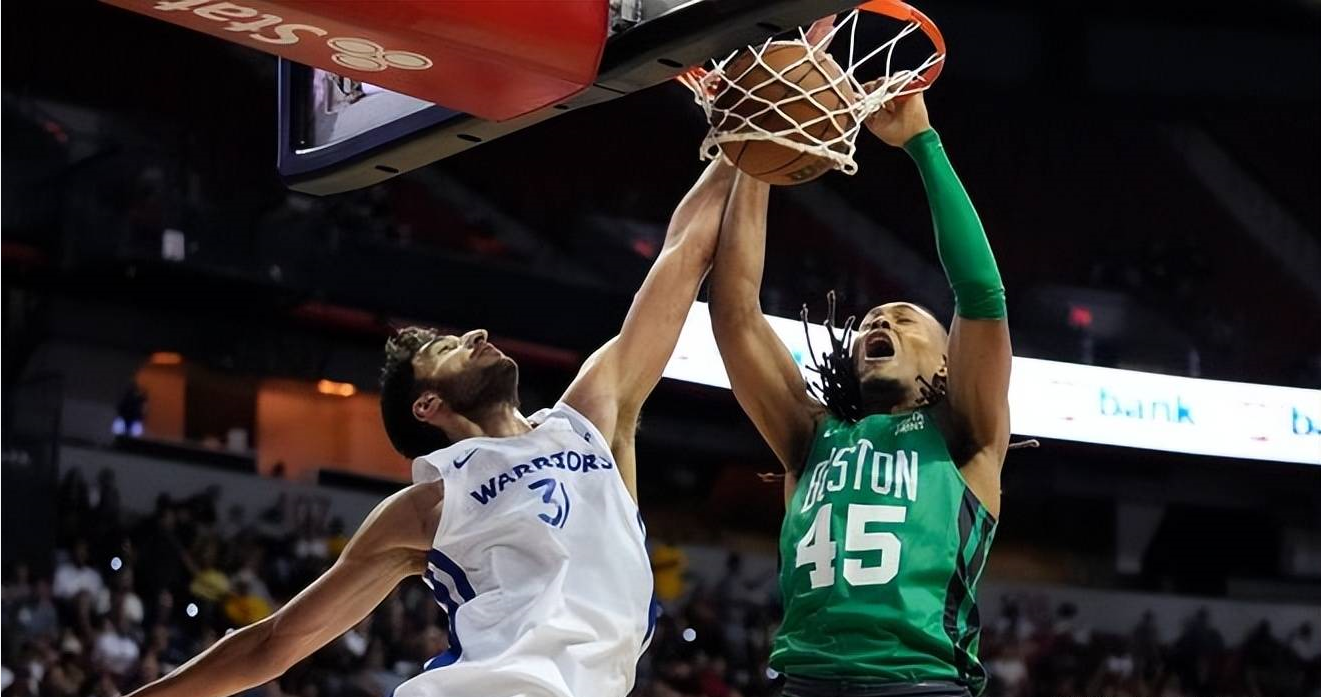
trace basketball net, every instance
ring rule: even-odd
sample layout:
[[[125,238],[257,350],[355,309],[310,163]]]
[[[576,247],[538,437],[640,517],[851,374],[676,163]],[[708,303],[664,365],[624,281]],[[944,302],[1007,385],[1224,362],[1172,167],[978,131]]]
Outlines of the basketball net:
[[[718,60],[711,69],[696,68],[678,78],[691,90],[712,126],[701,145],[701,158],[706,161],[722,156],[721,145],[741,141],[766,141],[829,160],[834,168],[852,176],[858,168],[853,158],[856,148],[856,138],[866,119],[894,99],[928,89],[932,79],[922,79],[923,73],[939,65],[945,58],[942,44],[914,70],[892,70],[894,49],[901,39],[924,28],[917,19],[910,19],[894,38],[855,60],[856,38],[859,11],[855,9],[797,60],[778,68],[770,66],[762,56],[775,42],[769,39],[759,46],[750,46]],[[808,62],[828,81],[808,90],[783,76]],[[818,107],[821,114],[807,121],[797,122],[780,109],[782,104],[807,99]],[[864,87],[855,77],[856,69],[885,52],[884,76]],[[848,27],[848,67],[841,69],[826,49],[844,28]],[[739,75],[726,75],[725,68],[745,50],[754,58]],[[773,102],[756,94],[771,84],[782,88],[784,96]],[[758,68],[770,76],[757,84],[741,85],[740,80]],[[757,123],[769,121],[785,124],[780,130],[770,130]],[[823,126],[827,120],[833,128],[815,128],[824,135],[813,135],[813,126]],[[810,44],[802,27],[798,29],[801,43]],[[818,95],[831,95],[831,105],[822,102]],[[776,113],[780,118],[761,118]]]

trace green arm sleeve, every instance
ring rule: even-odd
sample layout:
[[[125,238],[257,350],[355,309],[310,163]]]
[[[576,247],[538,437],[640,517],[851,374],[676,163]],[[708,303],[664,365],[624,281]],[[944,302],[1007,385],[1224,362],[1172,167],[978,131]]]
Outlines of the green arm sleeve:
[[[932,213],[938,254],[955,297],[956,315],[970,319],[1004,319],[1007,314],[1004,289],[998,268],[980,220],[965,190],[947,157],[939,136],[934,129],[929,129],[910,139],[903,147],[916,163],[924,183]]]

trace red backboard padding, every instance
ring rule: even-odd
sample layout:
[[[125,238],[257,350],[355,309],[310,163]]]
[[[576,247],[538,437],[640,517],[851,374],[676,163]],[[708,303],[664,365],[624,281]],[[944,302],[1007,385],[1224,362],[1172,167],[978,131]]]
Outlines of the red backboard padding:
[[[102,0],[107,3],[309,65],[495,121],[513,118],[568,99],[594,82],[607,36],[608,0],[240,0],[231,3],[208,0]]]

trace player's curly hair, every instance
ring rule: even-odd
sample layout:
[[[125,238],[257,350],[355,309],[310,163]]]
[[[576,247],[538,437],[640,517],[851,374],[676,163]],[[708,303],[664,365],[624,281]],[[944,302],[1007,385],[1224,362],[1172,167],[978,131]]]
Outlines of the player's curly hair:
[[[808,392],[826,407],[829,412],[841,421],[855,423],[867,415],[863,405],[861,384],[854,363],[852,352],[852,335],[856,317],[851,315],[846,319],[839,336],[835,325],[836,295],[832,290],[827,295],[827,317],[824,325],[830,337],[831,351],[817,356],[811,343],[808,305],[803,305],[800,313],[812,362],[808,369],[820,377],[822,387],[807,383]],[[948,384],[947,375],[942,371],[929,378],[919,376],[921,399],[918,406],[933,404],[945,397]],[[777,483],[785,480],[785,475],[778,473],[761,473],[757,475],[763,483]],[[1009,444],[1009,449],[1034,448],[1041,446],[1035,438]],[[806,463],[801,463],[796,473],[801,476]]]
[[[830,338],[831,349],[829,353],[821,353],[819,361],[811,341],[809,327],[809,313],[806,303],[802,307],[800,317],[807,337],[808,351],[813,364],[807,368],[819,376],[821,383],[820,388],[808,382],[808,392],[820,402],[838,419],[848,422],[856,422],[864,416],[861,386],[854,364],[851,345],[852,334],[856,316],[850,315],[845,321],[841,334],[837,337],[835,324],[836,294],[832,289],[827,295],[827,315],[825,325]]]
[[[836,335],[836,293],[832,290],[827,295],[827,315],[825,325],[830,338],[831,348],[830,353],[821,353],[819,361],[811,342],[807,307],[804,303],[800,314],[813,364],[807,368],[820,377],[821,387],[808,383],[808,392],[826,407],[829,412],[842,421],[855,423],[867,415],[863,402],[861,385],[852,354],[852,337],[856,316],[850,315],[845,321],[839,336]],[[945,397],[948,381],[944,370],[929,377],[919,376],[921,398],[917,405],[921,407],[936,403]]]
[[[412,363],[417,351],[438,336],[436,331],[422,327],[412,326],[400,329],[387,340],[384,350],[385,359],[380,379],[380,407],[385,430],[394,448],[405,457],[416,458],[448,446],[452,443],[440,429],[420,421],[412,413],[413,405],[421,393],[432,386],[416,380]]]

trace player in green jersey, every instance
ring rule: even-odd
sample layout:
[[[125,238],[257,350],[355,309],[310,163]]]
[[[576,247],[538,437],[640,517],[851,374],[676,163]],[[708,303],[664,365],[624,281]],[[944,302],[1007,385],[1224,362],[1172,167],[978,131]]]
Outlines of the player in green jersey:
[[[780,536],[782,594],[786,612],[772,649],[771,666],[786,676],[785,697],[978,694],[985,686],[985,673],[977,657],[979,626],[975,592],[1000,510],[1000,471],[1009,443],[1008,389],[1011,359],[1003,286],[982,226],[930,123],[921,93],[890,103],[865,125],[886,144],[905,149],[919,168],[932,210],[938,252],[955,297],[957,310],[949,333],[929,311],[905,301],[879,305],[866,314],[851,341],[852,317],[817,366],[823,388],[812,396],[793,359],[763,316],[758,299],[763,270],[768,185],[741,174],[727,205],[711,279],[711,310],[714,333],[736,397],[785,468],[786,513]]]

